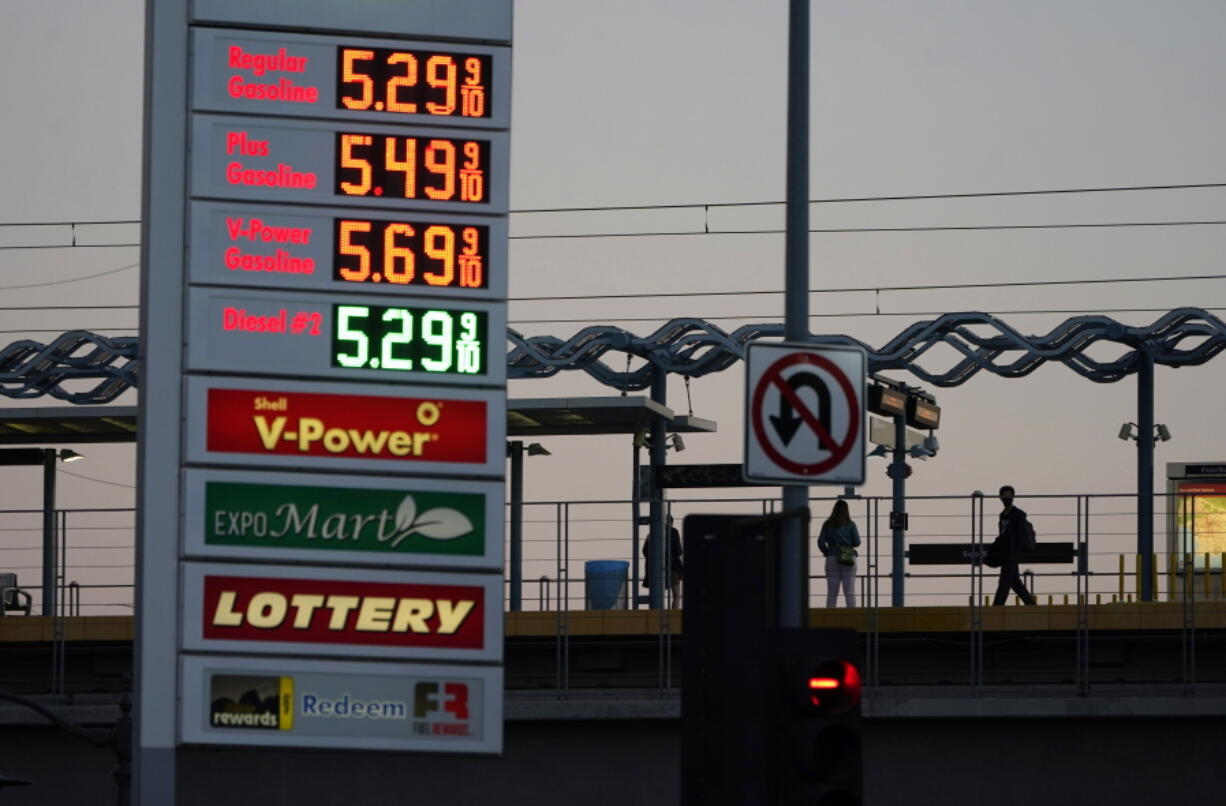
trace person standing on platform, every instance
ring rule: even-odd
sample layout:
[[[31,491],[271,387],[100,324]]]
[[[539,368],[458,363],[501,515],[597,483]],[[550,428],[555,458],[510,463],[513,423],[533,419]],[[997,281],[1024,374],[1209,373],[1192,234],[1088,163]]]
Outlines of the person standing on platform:
[[[1019,560],[1022,553],[1027,527],[1027,516],[1024,511],[1013,505],[1015,490],[1010,484],[1000,487],[999,496],[1004,508],[1000,514],[997,544],[999,546],[1000,576],[993,606],[1005,605],[1010,590],[1014,591],[1026,605],[1036,605],[1036,600],[1026,588],[1020,577],[1019,568]]]
[[[818,547],[825,560],[825,571],[828,589],[826,607],[831,608],[836,607],[839,589],[843,589],[847,607],[855,607],[856,549],[861,542],[857,527],[851,519],[847,502],[841,498],[835,504],[830,515],[823,524],[817,542]]]
[[[668,579],[667,588],[669,595],[668,607],[673,610],[679,606],[680,598],[680,588],[684,570],[682,556],[683,551],[681,537],[674,525],[673,515],[668,515],[665,528],[667,533],[665,564]],[[650,531],[643,545],[642,552],[646,561],[644,577],[642,585],[650,590],[654,587],[654,570],[652,560],[652,539]]]

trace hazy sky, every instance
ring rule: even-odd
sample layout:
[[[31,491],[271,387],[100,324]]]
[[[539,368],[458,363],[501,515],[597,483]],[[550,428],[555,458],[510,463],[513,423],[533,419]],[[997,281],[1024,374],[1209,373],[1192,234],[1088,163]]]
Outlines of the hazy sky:
[[[1213,1],[1035,0],[815,3],[812,7],[812,197],[827,198],[1223,182],[1224,99],[1226,4]],[[515,7],[511,209],[777,201],[783,199],[787,2],[707,0],[520,0]],[[138,0],[14,2],[0,4],[1,222],[133,220],[139,216],[144,3]],[[759,291],[783,288],[782,235],[698,235],[566,240],[519,238],[511,244],[511,297],[643,293],[643,299],[510,302],[511,325],[527,335],[569,336],[587,323],[616,324],[642,336],[673,316],[703,316],[726,328],[782,320],[782,296],[649,297],[660,292]],[[1006,382],[982,373],[960,388],[935,391],[944,414],[939,457],[917,465],[910,489],[918,495],[959,494],[1012,482],[1022,492],[1128,492],[1135,489],[1135,448],[1115,438],[1121,422],[1137,419],[1135,382],[1095,385],[1058,365]],[[815,234],[810,241],[813,289],[1018,280],[1166,277],[1221,274],[1226,227],[1178,227]],[[813,333],[847,333],[877,347],[927,312],[986,310],[1026,333],[1044,333],[1072,314],[1008,313],[1049,309],[1078,312],[1193,305],[1226,310],[1226,289],[1221,281],[813,295]],[[1226,220],[1226,189],[979,199],[822,204],[811,207],[813,228]],[[105,328],[113,335],[134,333],[137,310],[45,310],[50,305],[136,305],[138,270],[40,288],[15,287],[84,277],[137,263],[135,248],[0,250],[0,281],[8,342],[30,329]],[[1226,460],[1226,432],[1221,423],[1224,366],[1221,359],[1202,368],[1158,371],[1157,417],[1175,436],[1157,449],[1158,489],[1165,460]],[[629,438],[548,439],[552,457],[530,461],[529,500],[623,498],[629,490]],[[741,460],[743,376],[739,367],[691,382],[694,413],[719,421],[719,434],[688,439],[682,462]],[[648,210],[633,212],[512,214],[512,236],[703,229],[702,210]],[[69,470],[120,484],[132,484],[131,447],[93,447]],[[512,398],[616,394],[577,372],[551,380],[512,382]],[[62,507],[130,505],[132,490],[61,476]],[[710,229],[779,228],[782,207],[710,210]],[[34,471],[1,468],[0,509],[38,506]],[[68,230],[0,229],[0,244],[66,243]],[[77,232],[79,242],[136,242],[135,226]],[[882,460],[870,459],[865,494],[889,494]],[[1149,324],[1158,312],[1110,313],[1129,325]],[[682,378],[669,384],[671,406],[687,409]],[[924,363],[934,370],[950,366],[953,354],[936,350]],[[0,405],[51,405],[0,399]]]

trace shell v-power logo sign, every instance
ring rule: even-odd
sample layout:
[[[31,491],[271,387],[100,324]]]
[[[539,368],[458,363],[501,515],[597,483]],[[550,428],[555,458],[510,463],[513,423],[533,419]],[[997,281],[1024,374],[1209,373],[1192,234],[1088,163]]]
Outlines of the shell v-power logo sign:
[[[208,451],[241,453],[379,459],[394,461],[486,462],[486,402],[479,400],[427,398],[405,398],[232,389],[209,389],[208,394]]]

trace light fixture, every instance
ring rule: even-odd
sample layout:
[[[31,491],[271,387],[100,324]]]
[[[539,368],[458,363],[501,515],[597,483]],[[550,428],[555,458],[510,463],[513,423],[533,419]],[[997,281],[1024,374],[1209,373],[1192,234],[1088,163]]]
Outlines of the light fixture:
[[[552,453],[539,443],[530,443],[527,447],[526,452],[528,456],[548,456]]]
[[[884,457],[891,451],[884,445],[877,445],[872,451],[867,454],[868,457]]]
[[[1171,433],[1167,426],[1163,424],[1156,424],[1155,427],[1156,432],[1155,441],[1169,441],[1171,438]]]
[[[932,452],[934,456],[940,447],[938,438],[930,432],[930,434],[923,440],[923,447]]]
[[[684,451],[686,447],[683,439],[680,434],[673,433],[670,438],[671,440],[671,447],[677,452]]]
[[[58,457],[61,462],[68,463],[77,461],[85,458],[84,456],[71,449],[65,449],[67,448],[59,450]]]
[[[639,449],[647,447],[647,428],[641,428],[633,434],[633,446]]]
[[[925,460],[935,455],[935,451],[929,449],[922,445],[913,445],[908,450],[908,454],[913,458],[920,460]]]
[[[1125,441],[1136,438],[1135,437],[1132,430],[1137,427],[1135,423],[1125,422],[1121,427],[1118,434],[1118,438]]]

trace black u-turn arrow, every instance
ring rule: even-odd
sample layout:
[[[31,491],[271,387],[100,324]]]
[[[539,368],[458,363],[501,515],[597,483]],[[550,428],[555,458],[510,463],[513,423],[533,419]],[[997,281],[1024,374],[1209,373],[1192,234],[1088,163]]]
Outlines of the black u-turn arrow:
[[[797,372],[787,379],[786,383],[795,393],[804,386],[813,389],[817,397],[818,409],[816,413],[817,419],[828,435],[832,432],[830,390],[824,381],[817,375],[809,372]],[[788,445],[799,429],[803,422],[786,396],[780,395],[779,414],[770,416],[770,420],[783,444]],[[834,450],[836,446],[828,445],[821,434],[817,434],[820,448],[827,450]]]

